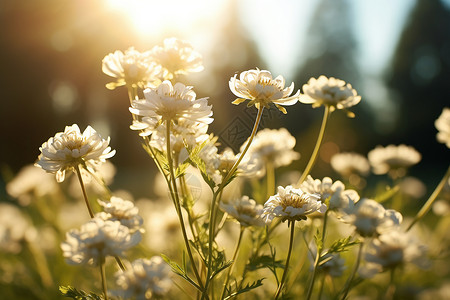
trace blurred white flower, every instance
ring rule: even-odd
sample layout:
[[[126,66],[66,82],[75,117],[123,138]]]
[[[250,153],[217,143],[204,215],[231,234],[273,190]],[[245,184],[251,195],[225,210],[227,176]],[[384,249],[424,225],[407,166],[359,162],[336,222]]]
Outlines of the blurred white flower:
[[[141,300],[157,298],[165,296],[172,286],[171,273],[170,267],[165,263],[161,257],[157,256],[154,256],[149,259],[138,259],[132,262],[125,272],[120,271],[115,274],[116,283],[120,288],[121,290],[112,292],[125,299],[132,299]]]
[[[300,189],[293,188],[292,186],[283,187],[279,186],[277,194],[269,198],[264,205],[263,217],[266,223],[271,223],[275,217],[281,217],[283,221],[289,220],[290,221],[306,220],[308,214],[316,212],[324,213],[328,207],[320,201],[320,195],[316,194],[311,194]]]
[[[365,271],[363,268],[363,274],[371,274],[370,270],[384,271],[390,269],[406,264],[411,263],[423,268],[428,265],[428,261],[425,257],[427,248],[423,245],[418,243],[417,239],[409,233],[401,232],[398,230],[391,230],[391,231],[384,233],[371,241],[365,251],[364,256],[366,262]]]
[[[328,78],[322,75],[318,79],[314,78],[310,78],[307,84],[303,85],[303,94],[300,95],[299,101],[306,104],[312,104],[312,107],[326,106],[330,106],[330,111],[334,111],[336,109],[346,109],[359,103],[361,99],[361,96],[357,95],[357,91],[352,88],[351,84],[346,84],[345,81],[332,77]]]
[[[393,229],[394,228],[399,226],[403,219],[402,215],[397,211],[390,209],[386,210],[383,206],[374,200],[366,198],[363,198],[355,205],[352,211],[343,217],[343,221],[354,226],[357,233],[358,233],[363,237],[373,237]]]
[[[130,229],[130,233],[141,232],[143,231],[142,227],[143,221],[142,217],[139,214],[139,209],[135,206],[133,202],[123,199],[119,197],[112,196],[110,200],[106,201],[98,200],[98,202],[103,208],[104,212],[96,214],[96,216],[104,220],[119,221],[123,225]]]
[[[5,203],[0,203],[0,251],[3,251],[13,253],[17,253],[21,251],[22,247],[22,243],[25,239],[30,230],[33,230],[32,226],[29,221],[25,218],[24,214],[15,206],[11,204]]]
[[[97,168],[100,164],[105,162],[107,158],[114,156],[115,150],[111,150],[109,143],[110,139],[104,140],[92,127],[88,126],[81,135],[78,125],[75,124],[71,126],[66,126],[64,132],[58,132],[40,147],[41,152],[35,165],[40,167],[49,173],[56,173],[56,180],[60,182],[64,181],[66,171],[70,171],[81,165],[91,172],[95,173]]]
[[[372,150],[368,154],[368,158],[371,165],[375,174],[385,174],[389,172],[393,177],[403,177],[406,173],[406,169],[411,166],[417,164],[421,159],[421,154],[411,146],[401,145],[389,145],[385,147],[379,146]]]
[[[46,195],[51,195],[57,193],[59,188],[52,175],[47,173],[43,170],[32,165],[27,165],[21,169],[17,175],[9,182],[7,183],[6,188],[7,193],[12,197],[17,199],[20,205],[25,206],[29,205],[32,201],[37,199]]]
[[[285,88],[285,79],[280,75],[273,79],[271,73],[266,70],[252,69],[241,73],[238,80],[236,73],[234,77],[230,77],[229,86],[233,94],[239,97],[231,103],[238,105],[248,99],[250,101],[247,105],[248,107],[254,105],[258,109],[266,107],[270,107],[271,102],[281,111],[286,114],[286,109],[281,106],[292,105],[297,103],[300,91],[290,97],[294,89],[294,83]]]
[[[337,153],[331,157],[330,163],[333,169],[343,177],[348,177],[354,174],[360,175],[364,176],[369,174],[370,170],[370,165],[366,157],[360,154],[356,153],[349,152],[347,153]]]
[[[243,226],[264,226],[265,223],[261,216],[263,211],[263,206],[257,203],[252,199],[247,196],[243,196],[240,198],[236,198],[227,202],[220,202],[220,209],[228,214],[234,218]]]
[[[68,264],[83,264],[96,265],[108,256],[122,256],[123,252],[138,244],[141,238],[140,234],[131,234],[129,228],[123,225],[118,221],[105,220],[95,217],[88,222],[81,226],[80,230],[76,229],[69,231],[66,235],[66,241],[61,244],[61,248],[65,259]]]
[[[105,74],[117,79],[116,82],[107,83],[106,87],[112,90],[120,86],[127,85],[136,87],[145,88],[161,76],[162,69],[158,64],[151,62],[150,57],[149,58],[150,52],[148,51],[142,53],[136,50],[132,46],[124,52],[118,50],[105,56],[102,62],[102,70]]]
[[[201,54],[194,50],[190,43],[176,38],[168,38],[163,41],[164,46],[155,46],[149,53],[151,60],[162,66],[165,71],[164,79],[173,79],[174,75],[182,74],[186,74],[194,72],[199,72],[204,69]]]
[[[450,108],[446,107],[447,108],[444,108],[440,116],[435,121],[435,126],[438,130],[437,136],[437,140],[441,143],[447,144],[446,145],[449,149],[450,147]]]
[[[328,210],[337,210],[345,212],[351,212],[355,204],[360,198],[358,193],[354,190],[349,189],[345,190],[345,185],[340,181],[333,182],[331,178],[327,177],[324,177],[323,180],[315,179],[308,175],[305,181],[301,184],[300,188],[304,191],[312,194],[316,194],[320,195],[320,200],[323,202],[329,198],[329,203]]]
[[[291,164],[291,162],[300,158],[300,154],[294,151],[293,149],[296,143],[295,139],[286,128],[274,129],[270,129],[266,128],[259,131],[257,133],[251,144],[247,155],[259,155],[266,163],[268,162],[272,163],[275,168]],[[247,141],[241,146],[241,152],[246,147]]]
[[[129,109],[131,113],[141,117],[140,120],[135,120],[130,128],[134,130],[140,130],[142,136],[147,136],[153,133],[159,125],[166,121],[170,121],[175,124],[187,120],[193,122],[198,122],[206,124],[210,124],[213,120],[211,106],[208,106],[207,98],[196,99],[196,95],[192,88],[181,83],[177,83],[173,86],[170,81],[165,81],[156,88],[152,89],[147,89],[144,91],[145,99],[134,100],[131,107]]]

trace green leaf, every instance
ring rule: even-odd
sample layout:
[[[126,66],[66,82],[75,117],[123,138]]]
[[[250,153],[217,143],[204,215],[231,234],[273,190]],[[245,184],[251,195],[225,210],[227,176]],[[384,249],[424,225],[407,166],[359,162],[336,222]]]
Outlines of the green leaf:
[[[322,251],[323,247],[322,235],[321,235],[319,230],[317,229],[315,236],[314,234],[314,239],[316,244],[318,253],[320,253]]]
[[[240,294],[242,294],[246,292],[248,292],[260,286],[262,286],[262,281],[266,278],[261,278],[256,281],[241,288],[233,292],[234,291],[229,291],[227,288],[228,296],[223,299],[225,300],[230,299]]]
[[[186,148],[189,154],[189,158],[185,161],[188,162],[197,168],[200,172],[205,182],[209,185],[211,189],[215,188],[216,184],[209,175],[206,169],[206,165],[199,155],[202,149],[209,143],[214,142],[214,137],[213,140],[209,139],[200,144],[193,148],[192,149]]]
[[[181,176],[185,175],[186,171],[187,168],[191,165],[189,161],[185,161],[185,162],[177,167],[175,171],[175,178],[179,178]]]
[[[352,240],[352,236],[349,236],[349,237],[336,240],[324,254],[323,252],[324,255],[330,253],[338,253],[346,251],[351,247],[360,243],[360,241],[358,240]]]
[[[77,300],[101,300],[104,298],[92,292],[88,293],[82,290],[78,290],[75,288],[71,286],[59,286],[59,290],[64,297],[71,298]]]
[[[395,186],[391,188],[390,186],[386,186],[384,191],[377,193],[377,196],[374,197],[374,200],[379,203],[382,203],[388,200],[394,196],[400,190],[400,186],[398,185]]]
[[[274,260],[273,256],[266,255],[262,255],[252,259],[246,267],[249,271],[254,271],[263,268],[268,268],[272,267],[279,268],[284,268],[285,266],[282,260]]]
[[[142,145],[144,149],[162,168],[163,174],[165,177],[169,176],[170,172],[167,158],[165,154],[161,151],[148,145],[144,144]]]

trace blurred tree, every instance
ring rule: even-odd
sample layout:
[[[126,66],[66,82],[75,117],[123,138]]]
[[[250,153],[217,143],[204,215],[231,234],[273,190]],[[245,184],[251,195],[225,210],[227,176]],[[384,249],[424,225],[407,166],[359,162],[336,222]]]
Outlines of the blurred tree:
[[[450,10],[439,0],[418,0],[407,22],[395,51],[391,66],[386,76],[388,85],[392,89],[396,96],[395,100],[399,107],[399,114],[395,130],[389,142],[396,143],[406,143],[412,145],[422,153],[424,160],[414,169],[418,172],[426,172],[427,178],[433,180],[441,176],[448,164],[448,149],[436,141],[436,129],[433,121],[438,118],[444,107],[449,106],[450,86]],[[423,178],[423,174],[418,176]]]

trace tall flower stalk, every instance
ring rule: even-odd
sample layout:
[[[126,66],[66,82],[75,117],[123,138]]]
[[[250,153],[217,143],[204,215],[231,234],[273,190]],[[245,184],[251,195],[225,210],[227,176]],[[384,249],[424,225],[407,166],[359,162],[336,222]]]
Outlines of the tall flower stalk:
[[[294,235],[295,225],[295,220],[289,221],[288,222],[288,228],[290,225],[290,236],[289,241],[288,252],[282,277],[281,281],[279,283],[276,293],[274,297],[275,300],[279,298],[281,292],[284,286],[285,281],[287,276],[290,260],[293,246]]]

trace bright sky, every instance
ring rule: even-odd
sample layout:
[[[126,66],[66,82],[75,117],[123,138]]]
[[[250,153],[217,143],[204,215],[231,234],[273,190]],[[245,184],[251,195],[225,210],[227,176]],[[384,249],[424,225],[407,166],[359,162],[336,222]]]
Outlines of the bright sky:
[[[261,0],[248,0],[239,2],[242,6],[241,14],[244,24],[249,32],[252,32],[263,56],[268,62],[272,73],[281,74],[287,77],[292,76],[302,49],[308,47],[308,42],[304,38],[309,26],[311,17],[319,0],[281,0],[277,1]],[[359,61],[363,70],[370,70],[370,73],[377,73],[382,70],[390,57],[405,20],[414,4],[415,0],[349,0],[350,4],[353,8],[354,26],[356,36],[360,42],[360,54]]]

